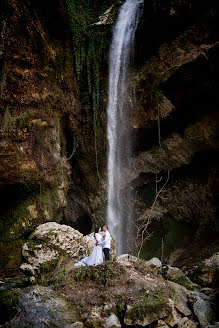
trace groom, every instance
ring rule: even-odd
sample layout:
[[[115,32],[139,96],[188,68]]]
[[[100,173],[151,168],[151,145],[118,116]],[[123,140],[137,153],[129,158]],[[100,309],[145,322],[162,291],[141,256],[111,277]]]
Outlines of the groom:
[[[110,260],[110,256],[109,252],[110,254],[111,242],[111,236],[108,230],[108,227],[107,226],[103,226],[102,230],[104,231],[104,236],[101,242],[101,246],[102,245],[105,258],[106,261],[109,261]]]

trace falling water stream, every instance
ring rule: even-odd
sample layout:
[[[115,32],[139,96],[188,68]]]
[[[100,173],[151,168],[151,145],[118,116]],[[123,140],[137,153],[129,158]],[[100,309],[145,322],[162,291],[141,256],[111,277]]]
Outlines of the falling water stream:
[[[122,188],[122,168],[129,166],[132,146],[129,124],[129,109],[128,82],[128,71],[130,62],[130,58],[133,50],[135,34],[142,11],[144,0],[126,0],[120,9],[118,17],[113,29],[113,36],[110,49],[109,68],[109,83],[107,113],[107,129],[108,143],[109,147],[108,151],[107,172],[108,176],[107,193],[107,223],[112,234],[116,241],[117,255],[127,252],[127,239],[130,234],[130,227],[127,219],[129,209],[126,204],[131,204],[132,200],[132,195],[131,191],[125,193]]]

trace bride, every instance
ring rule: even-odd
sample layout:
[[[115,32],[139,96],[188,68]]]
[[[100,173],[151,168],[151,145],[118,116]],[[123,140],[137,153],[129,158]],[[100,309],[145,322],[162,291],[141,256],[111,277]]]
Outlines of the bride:
[[[93,249],[90,255],[89,256],[84,258],[75,264],[76,267],[85,266],[93,266],[98,265],[103,263],[103,250],[101,244],[101,240],[102,238],[100,234],[101,228],[99,227],[97,227],[95,228],[94,237],[96,241],[96,244]]]

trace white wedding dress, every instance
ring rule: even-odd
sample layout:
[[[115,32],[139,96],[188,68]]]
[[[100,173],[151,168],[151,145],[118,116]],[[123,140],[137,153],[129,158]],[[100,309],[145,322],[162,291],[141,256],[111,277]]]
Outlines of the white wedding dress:
[[[95,246],[97,245],[95,245],[90,255],[89,256],[84,258],[75,264],[76,267],[85,266],[95,266],[103,263],[103,250],[101,245]],[[102,237],[101,236],[99,233],[95,233],[95,238],[96,240],[100,245]]]

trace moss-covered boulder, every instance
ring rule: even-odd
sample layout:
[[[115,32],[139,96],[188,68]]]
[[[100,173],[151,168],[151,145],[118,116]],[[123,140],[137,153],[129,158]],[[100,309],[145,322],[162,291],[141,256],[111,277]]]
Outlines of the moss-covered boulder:
[[[4,289],[0,289],[0,325],[4,324],[6,322],[14,317],[17,312],[17,309],[18,295],[16,291],[12,289],[10,290]]]
[[[198,265],[193,266],[193,267],[188,269],[187,272],[189,276],[190,276],[192,280],[204,287],[216,287],[218,286],[219,278],[219,252],[218,252],[214,254],[209,258],[203,261]]]
[[[183,271],[176,267],[172,267],[168,265],[169,266],[164,266],[162,270],[162,274],[165,278],[166,279],[177,283],[181,285],[190,290],[200,289],[202,288],[198,285],[194,283],[187,277]]]

